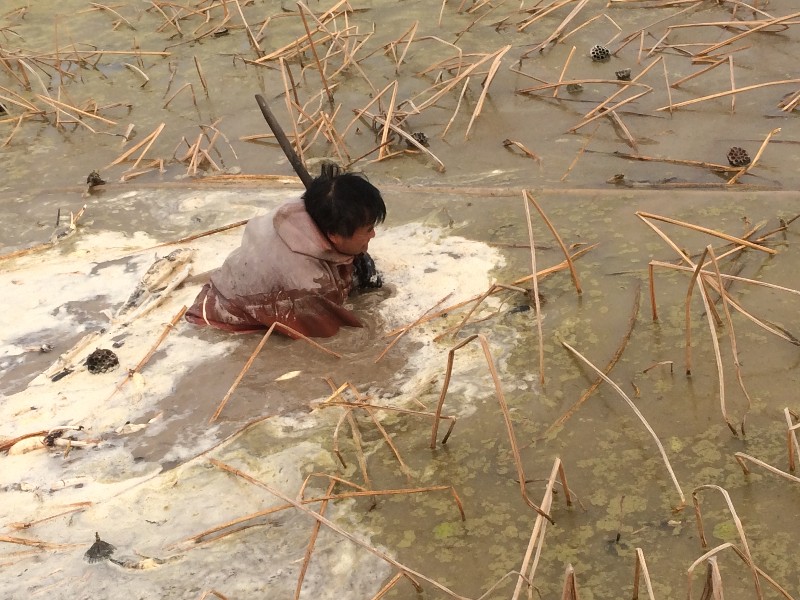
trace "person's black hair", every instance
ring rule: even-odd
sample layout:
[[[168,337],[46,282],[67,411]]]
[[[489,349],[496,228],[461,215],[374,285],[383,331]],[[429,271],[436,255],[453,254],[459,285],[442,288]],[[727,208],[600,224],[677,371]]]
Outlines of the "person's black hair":
[[[327,168],[323,167],[322,174],[313,180],[302,197],[306,210],[321,231],[326,235],[335,234],[347,237],[352,236],[358,228],[382,223],[386,215],[386,207],[379,190],[362,176],[350,173],[343,173],[337,168]]]

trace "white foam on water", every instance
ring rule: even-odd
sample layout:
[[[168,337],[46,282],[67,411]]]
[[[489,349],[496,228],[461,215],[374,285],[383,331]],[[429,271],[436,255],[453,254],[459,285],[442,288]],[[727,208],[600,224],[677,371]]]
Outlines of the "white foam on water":
[[[180,333],[191,325],[180,323],[159,347],[162,352],[117,391],[127,372],[140,361],[181,306],[192,303],[200,284],[175,290],[163,305],[124,328],[109,323],[96,346],[109,347],[113,337],[125,341],[116,351],[121,367],[103,374],[91,374],[82,366],[56,383],[40,377],[19,393],[0,397],[0,439],[65,425],[84,426],[79,438],[101,441],[94,449],[74,448],[66,459],[63,450],[38,449],[22,455],[0,455],[0,518],[6,534],[66,545],[30,558],[14,554],[24,546],[1,547],[0,564],[5,564],[4,593],[10,597],[119,597],[123,596],[199,598],[203,591],[217,587],[232,597],[289,597],[293,591],[312,521],[296,511],[283,511],[268,518],[271,525],[193,548],[174,544],[213,525],[281,503],[268,492],[214,468],[204,457],[188,460],[197,450],[180,446],[178,435],[167,460],[189,461],[161,474],[157,465],[134,462],[116,428],[154,413],[182,378],[199,365],[229,353],[239,339],[213,343]],[[146,235],[84,230],[73,240],[42,255],[22,257],[0,274],[0,286],[12,296],[1,316],[0,360],[13,361],[30,340],[57,339],[62,334],[96,328],[82,324],[76,307],[90,301],[97,311],[105,305],[113,313],[128,297],[152,261],[175,248],[140,251],[157,243]],[[491,284],[490,271],[503,262],[494,248],[414,223],[382,230],[370,249],[380,269],[397,289],[379,308],[388,328],[411,323],[452,291],[448,305],[482,293]],[[233,439],[212,453],[293,497],[311,470],[337,471],[329,446],[312,440],[328,416],[320,411],[276,417],[262,426],[274,438],[284,437],[287,445],[279,450],[264,446],[254,455]],[[304,587],[303,598],[342,598],[351,591],[367,598],[392,571],[386,563],[334,533],[323,529]],[[408,332],[415,349],[395,386],[408,395],[444,369],[448,345],[432,341],[442,326],[427,324]],[[211,270],[239,243],[241,229],[192,241],[194,272]],[[116,555],[135,561],[147,556],[170,560],[154,569],[132,570],[109,563],[87,564],[82,555],[94,540],[95,531],[118,548]],[[247,193],[186,194],[174,201],[193,211],[223,206],[234,197],[241,207]],[[369,532],[359,531],[358,518],[348,510],[351,502],[336,502],[329,509],[329,516],[369,544]],[[479,396],[475,385],[455,375],[450,393],[459,395],[459,415]],[[474,344],[456,359],[456,374],[486,367],[481,350]],[[250,213],[266,211],[286,195],[252,192]],[[80,510],[18,531],[11,523],[29,522],[76,509]],[[169,416],[149,426],[153,433],[169,430],[174,418]],[[212,427],[201,442],[211,447],[215,433]],[[231,223],[242,215],[231,209]]]

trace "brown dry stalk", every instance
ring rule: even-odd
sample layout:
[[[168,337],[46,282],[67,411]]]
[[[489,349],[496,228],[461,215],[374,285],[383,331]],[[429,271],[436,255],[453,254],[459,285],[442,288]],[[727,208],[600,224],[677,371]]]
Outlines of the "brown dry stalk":
[[[796,18],[800,15],[800,11],[786,16],[767,21],[744,32],[727,39],[722,42],[715,44],[696,54],[695,57],[699,57],[707,55],[719,48],[737,41],[751,34],[771,26]]]
[[[528,190],[525,190],[524,195],[527,199],[536,209],[551,232],[554,238],[562,250],[575,287],[578,294],[582,294],[580,282],[572,258],[570,257],[569,252],[560,235],[548,217],[534,197]]]
[[[685,374],[691,377],[691,351],[692,347],[691,340],[691,301],[694,289],[699,277],[699,273],[707,255],[708,248],[705,248],[692,274],[687,290],[685,301],[684,313],[685,327]],[[723,386],[721,380],[719,385]]]
[[[17,443],[25,439],[33,437],[39,437],[47,435],[49,432],[49,430],[41,430],[37,431],[28,433],[12,438],[0,441],[0,452],[6,452]]]
[[[303,581],[311,559],[311,555],[321,527],[321,523],[317,520],[314,524],[300,571],[295,591],[294,600],[299,600]],[[320,516],[324,516],[329,500],[328,498],[323,498],[318,513]],[[326,496],[330,496],[337,483],[334,479],[329,482]]]
[[[555,11],[577,0],[554,0],[551,4],[535,12],[534,16],[520,24],[517,28],[517,32],[522,32],[533,23]]]
[[[655,600],[649,573],[642,548],[636,548],[636,559],[634,575],[633,592],[633,600],[637,600],[638,598],[640,585],[640,578],[643,576],[648,595],[649,600]]]
[[[663,446],[652,428],[637,407],[616,383],[615,383],[573,347],[563,340],[559,340],[561,344],[579,358],[607,383],[613,387],[617,392],[627,403],[643,424],[654,440],[680,498],[681,502],[679,506],[675,507],[678,510],[682,509],[686,503],[684,495],[672,468]]]
[[[750,472],[745,463],[745,460],[752,462],[771,472],[784,478],[790,481],[800,483],[800,478],[799,478],[774,467],[765,462],[747,454],[741,452],[737,452],[733,454],[746,476]]]
[[[652,88],[649,89],[627,98],[607,108],[605,108],[601,111],[596,113],[592,116],[584,119],[584,120],[568,129],[567,131],[571,133],[574,132],[588,124],[604,116],[609,112],[614,112],[622,106],[638,99],[639,98],[652,92]]]
[[[374,547],[342,529],[334,523],[316,512],[304,506],[299,502],[273,487],[258,480],[243,472],[211,457],[211,463],[223,470],[236,475],[265,490],[304,513],[355,544],[364,548],[374,555],[398,569],[402,573],[415,577],[430,584],[438,590],[457,600],[469,600],[430,578],[402,564]]]
[[[573,56],[576,50],[576,46],[572,46],[567,58],[565,61],[559,76],[557,84],[553,91],[553,98],[557,98],[558,93],[565,74]]]
[[[633,160],[649,162],[659,162],[689,166],[695,166],[709,169],[715,172],[729,172],[735,169],[732,166],[699,161],[680,159],[663,158],[631,154],[615,151],[612,155],[619,157]]]
[[[520,486],[521,495],[527,505],[549,521],[555,523],[548,513],[532,502],[528,496],[526,488],[526,478],[513,427],[505,398],[489,347],[487,338],[482,334],[475,334],[460,342],[449,351],[446,374],[436,411],[436,418],[433,425],[430,445],[431,449],[435,449],[439,421],[452,373],[455,352],[477,338],[482,348],[495,388],[495,395],[501,410],[505,423]],[[443,444],[447,441],[443,440]]]
[[[578,14],[586,5],[590,0],[579,0],[578,4],[573,9],[562,21],[544,41],[537,45],[531,50],[527,51],[522,57],[526,57],[533,52],[540,51],[547,47],[550,43],[558,40],[566,27]]]
[[[565,181],[579,160],[585,152],[589,144],[592,140],[599,127],[599,122],[592,131],[586,138],[585,142],[581,146],[567,169],[560,179],[561,182]]]
[[[698,98],[677,103],[671,104],[671,106],[657,108],[656,111],[661,111],[674,109],[694,104],[708,100],[715,99],[731,95],[771,86],[788,84],[793,83],[799,83],[800,79],[788,79],[784,80],[768,82],[725,91],[712,94]]]
[[[764,151],[771,138],[781,132],[781,128],[776,128],[770,132],[762,143],[752,161],[738,171],[726,184],[730,185],[734,183],[742,176],[750,171],[757,163]]]
[[[504,147],[514,146],[521,150],[526,156],[535,160],[541,165],[541,157],[527,148],[520,142],[513,140],[509,139],[505,139],[502,143]]]
[[[276,321],[268,329],[242,368],[217,408],[209,420],[209,424],[215,422],[219,416],[232,395],[258,355],[276,327],[277,323]]]
[[[753,562],[746,536],[744,532],[743,527],[727,490],[717,485],[708,484],[696,487],[692,492],[692,496],[696,515],[698,515],[697,523],[699,535],[702,540],[705,540],[702,522],[700,518],[700,505],[698,493],[707,490],[713,490],[717,491],[722,495],[730,513],[739,537],[745,557],[745,561],[750,568],[752,572],[754,580],[756,595],[759,600],[763,600],[763,596],[759,579],[759,575]],[[736,453],[737,456],[742,453]]]
[[[365,111],[359,111],[364,115],[372,119],[379,125],[387,126],[393,131],[399,135],[409,143],[428,156],[436,162],[438,172],[445,172],[445,164],[427,148],[418,141],[410,134],[380,116],[371,114]]]
[[[564,600],[579,600],[577,588],[577,584],[573,564],[568,564],[565,570],[564,582],[561,599]]]
[[[81,546],[84,544],[62,544],[37,540],[22,538],[11,536],[0,535],[0,542],[25,546],[32,547],[42,550],[50,550],[57,551],[69,549]]]
[[[135,168],[142,159],[152,144],[164,128],[166,124],[162,122],[155,130],[141,141],[125,152],[116,159],[104,167],[105,170],[128,159],[131,155],[144,146],[146,146],[133,167],[131,169]]]
[[[722,232],[697,225],[663,216],[641,211],[637,211],[635,214],[645,221],[650,219],[684,227],[691,230],[707,234],[736,244],[745,246],[771,254],[777,254],[776,250],[755,243],[747,240],[726,234]],[[689,261],[693,268],[694,264]]]
[[[523,585],[527,583],[528,591],[532,589],[534,576],[547,525],[547,522],[540,513],[536,518],[521,566],[519,570],[518,580],[511,600],[517,600],[522,590]],[[541,505],[543,511],[550,511],[556,479],[561,469],[561,462],[560,458],[555,458],[551,473],[547,481]],[[537,551],[533,565],[528,567],[535,547]]]
[[[740,387],[748,402],[748,409],[752,407],[752,400],[744,384],[739,360],[734,327],[728,306],[730,302],[728,294],[723,283],[718,262],[712,247],[708,245],[707,250],[713,264],[716,277],[717,289],[719,291],[727,324],[728,324],[732,358]],[[742,418],[742,427],[746,417],[746,413]],[[702,261],[698,261],[700,266],[702,266]]]
[[[639,312],[641,293],[640,285],[637,284],[632,311],[628,321],[628,326],[626,332],[611,359],[605,367],[604,372],[607,376],[612,370],[621,357],[625,350],[632,334]],[[547,437],[558,428],[563,426],[574,414],[580,407],[597,389],[602,384],[603,379],[598,377],[573,405],[569,407],[565,413],[546,430],[544,437]]]
[[[159,337],[145,355],[133,369],[129,369],[124,379],[118,383],[114,390],[108,398],[108,400],[121,390],[123,386],[129,382],[136,374],[140,372],[153,356],[160,345],[171,331],[175,328],[178,323],[182,318],[187,310],[187,306],[182,306],[180,310],[174,315],[170,323],[167,324]]]
[[[398,83],[396,79],[392,86],[392,93],[388,108],[386,113],[384,125],[382,131],[378,160],[382,160],[386,155],[388,148],[390,125],[393,121],[398,87]]]
[[[670,87],[675,88],[679,87],[680,85],[705,73],[725,63],[727,59],[720,59],[698,71],[694,73],[684,77],[670,84]],[[670,107],[672,104],[670,100]]]
[[[483,293],[474,296],[458,303],[444,308],[419,320],[419,325],[441,316],[447,314],[471,304],[479,300],[483,297]],[[554,266],[543,269],[537,273],[537,278],[541,279],[554,273],[568,269],[568,265],[566,261],[562,262]],[[579,258],[595,248],[597,244],[584,247],[571,255],[573,261]],[[511,286],[517,286],[533,279],[532,275],[527,275],[512,282]],[[408,326],[404,326],[395,329],[385,334],[388,337],[395,335]],[[494,292],[509,288],[496,283]]]
[[[531,216],[529,208],[529,202],[533,203],[546,221],[543,213],[527,190],[524,190],[522,199],[526,218],[526,223],[529,240],[529,244],[531,261],[531,271],[534,305],[535,303],[535,320],[537,333],[539,364],[539,379],[540,385],[544,386],[545,382],[544,367],[544,341],[543,337],[541,309],[538,286],[535,244]],[[568,255],[566,259],[570,265],[571,265]]]
[[[795,471],[795,457],[800,458],[800,445],[798,442],[797,433],[797,429],[800,428],[800,424],[795,424],[793,420],[791,412],[787,406],[784,410],[784,415],[786,420],[787,428],[788,463],[788,467],[790,471]]]
[[[300,2],[297,3],[300,16],[302,20],[310,47],[321,79],[329,101],[332,106],[334,102],[334,98],[328,84],[324,69],[320,62],[316,47],[313,40],[313,36],[305,16],[304,5]]]
[[[424,411],[419,411],[388,406],[367,403],[362,401],[359,406],[366,406],[378,410],[386,410],[403,414],[415,415],[436,418],[435,413]],[[320,405],[320,408],[324,408],[327,406],[340,406],[354,408],[353,403],[345,401],[336,401],[326,400],[325,403]],[[455,416],[441,415],[441,419],[450,421],[450,425],[444,438],[448,438],[455,424],[457,419]]]
[[[489,72],[482,85],[482,90],[474,111],[468,124],[465,134],[464,139],[468,139],[473,123],[480,114],[491,84],[500,66],[503,56],[511,49],[512,45],[507,45],[502,48],[493,55],[494,59],[489,69]]]
[[[94,504],[89,501],[84,501],[70,504],[73,508],[45,517],[32,521],[7,523],[7,526],[17,530],[28,529],[37,525],[57,518],[66,515],[82,511]]]
[[[388,352],[408,331],[422,322],[425,318],[428,315],[445,301],[451,297],[454,292],[450,292],[443,297],[434,305],[430,308],[414,322],[404,327],[396,334],[394,338],[380,354],[375,358],[374,363],[379,362]]]

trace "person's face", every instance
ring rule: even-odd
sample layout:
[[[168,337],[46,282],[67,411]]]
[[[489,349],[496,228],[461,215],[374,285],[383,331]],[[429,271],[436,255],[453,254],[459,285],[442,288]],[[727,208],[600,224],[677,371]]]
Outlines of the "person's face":
[[[366,252],[368,248],[369,242],[376,234],[374,225],[366,225],[356,229],[352,236],[347,237],[337,234],[331,234],[327,236],[337,251],[343,254],[354,256]]]

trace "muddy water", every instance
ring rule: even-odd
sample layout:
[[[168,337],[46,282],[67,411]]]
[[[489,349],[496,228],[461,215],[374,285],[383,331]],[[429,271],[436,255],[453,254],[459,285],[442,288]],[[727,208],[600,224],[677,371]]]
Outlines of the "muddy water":
[[[738,95],[733,112],[729,96],[669,112],[657,108],[730,88],[730,70],[725,64],[667,93],[661,64],[642,79],[654,91],[618,111],[638,146],[632,149],[620,129],[604,119],[567,133],[615,87],[611,84],[585,84],[581,95],[520,95],[515,90],[557,80],[573,44],[577,47],[565,79],[614,79],[614,71],[630,67],[635,75],[656,56],[662,56],[670,82],[699,70],[678,48],[646,55],[667,24],[731,20],[731,3],[701,5],[652,28],[640,53],[638,39],[605,64],[590,61],[588,48],[613,39],[620,25],[623,37],[686,7],[655,9],[657,3],[589,4],[569,29],[604,11],[605,15],[568,39],[517,64],[518,57],[555,28],[568,13],[563,9],[524,32],[497,24],[507,17],[512,25],[526,18],[508,3],[467,14],[448,2],[439,21],[440,2],[350,3],[360,10],[349,17],[363,35],[373,30],[360,65],[378,91],[398,77],[398,103],[433,84],[434,77],[415,74],[457,52],[429,36],[457,42],[464,52],[491,52],[512,44],[467,141],[465,132],[482,90],[474,76],[449,133],[441,137],[457,106],[461,85],[432,109],[408,119],[412,130],[425,132],[446,171],[419,154],[358,165],[387,193],[390,226],[423,220],[502,249],[507,264],[493,276],[507,282],[527,273],[530,262],[527,241],[520,189],[532,188],[566,243],[599,244],[577,264],[584,293],[578,296],[566,272],[542,281],[545,385],[538,385],[538,339],[527,299],[511,296],[497,316],[463,331],[487,335],[511,412],[531,497],[538,502],[554,458],[560,456],[578,502],[568,510],[559,493],[534,584],[544,597],[559,594],[565,565],[574,565],[582,598],[613,598],[631,589],[635,547],[644,550],[657,597],[672,597],[685,591],[686,569],[703,553],[691,509],[691,489],[708,483],[726,488],[742,520],[755,562],[794,595],[800,586],[793,554],[800,488],[758,468],[745,478],[732,455],[743,451],[786,470],[784,406],[796,410],[797,348],[739,317],[734,320],[740,362],[752,408],[737,385],[726,326],[719,328],[727,409],[737,425],[746,414],[746,436],[732,436],[721,415],[717,372],[708,327],[696,292],[693,302],[692,377],[685,377],[684,303],[689,275],[663,270],[655,274],[659,321],[651,320],[646,262],[675,260],[676,254],[633,214],[639,209],[738,235],[764,219],[768,231],[799,212],[796,117],[776,105],[799,84],[773,86]],[[142,232],[163,240],[225,224],[211,209],[193,210],[170,193],[193,185],[179,159],[205,126],[215,122],[227,138],[211,156],[229,172],[293,175],[277,145],[240,140],[267,130],[251,95],[262,92],[285,124],[283,81],[275,68],[244,63],[254,58],[238,15],[227,25],[230,35],[191,40],[206,30],[200,17],[181,21],[183,38],[156,12],[133,2],[114,6],[131,24],[112,25],[117,17],[72,0],[59,4],[60,15],[40,2],[4,18],[2,48],[28,56],[91,42],[102,49],[168,51],[165,57],[105,55],[93,69],[65,64],[61,101],[131,104],[102,111],[116,126],[85,119],[93,128],[117,135],[136,125],[131,143],[74,125],[56,128],[54,114],[25,120],[0,152],[6,171],[0,198],[2,252],[47,240],[58,210],[74,211],[87,202],[87,229]],[[374,511],[364,499],[350,507],[348,528],[369,535],[395,558],[467,597],[477,597],[521,563],[535,515],[521,500],[508,438],[487,371],[475,368],[448,397],[445,409],[462,415],[447,446],[428,450],[429,423],[391,415],[384,424],[415,477],[409,483],[372,428],[365,433],[376,488],[453,484],[465,504],[465,523],[447,495],[402,496],[380,501]],[[385,346],[374,305],[381,295],[355,299],[371,326],[341,336],[330,346],[347,357],[335,363],[302,345],[279,341],[242,384],[214,440],[204,437],[207,412],[224,394],[256,343],[242,341],[231,354],[191,373],[159,407],[174,418],[160,434],[133,436],[129,442],[133,456],[169,469],[208,447],[252,418],[302,412],[329,392],[323,376],[356,383],[387,401],[396,396],[415,345],[402,342],[378,368],[372,360]],[[690,507],[676,513],[680,501],[653,441],[622,398],[603,385],[560,430],[547,431],[580,397],[595,376],[559,344],[564,339],[603,369],[627,332],[638,289],[642,300],[626,350],[610,376],[634,400],[664,445]],[[733,46],[736,87],[796,77],[797,28],[749,36]],[[313,433],[263,425],[243,434],[227,452],[256,462],[263,448],[276,449],[311,438],[329,451],[325,458],[310,453],[302,469],[336,471],[330,447],[338,414]],[[725,164],[727,148],[738,144],[754,156],[767,133],[782,128],[740,189],[695,191],[680,186],[716,186],[725,180],[703,168],[614,157],[614,151]],[[796,226],[770,240],[777,256],[751,251],[724,267],[737,274],[797,289]],[[797,335],[795,295],[735,283],[731,290],[749,311]],[[302,23],[269,2],[242,6],[251,28],[272,16],[260,43],[267,52],[301,35]],[[106,166],[163,122],[167,125],[146,156],[165,159],[165,173],[153,170],[119,184],[129,165]],[[369,102],[370,87],[354,68],[338,79],[336,128],[344,131],[353,109]],[[738,541],[720,496],[704,492],[703,509],[709,546]],[[244,584],[258,578],[249,553],[258,543],[246,533],[226,548],[245,566],[216,583],[257,593]],[[732,554],[720,555],[727,596],[752,597],[749,570]],[[292,561],[302,556],[306,522],[295,518],[270,533]],[[380,47],[400,36],[419,20],[418,39],[397,71]],[[50,362],[34,354],[3,380],[4,393],[13,393]],[[675,30],[668,39],[673,44],[714,43],[733,33],[705,27]],[[302,65],[290,61],[304,103],[321,89],[309,54]],[[198,597],[176,571],[148,580],[167,597]],[[436,377],[416,395],[429,410],[436,406],[451,341],[444,341]],[[539,268],[560,262],[561,256],[547,229],[536,223]],[[352,158],[380,143],[362,122],[345,139]],[[0,84],[47,109],[36,76],[27,90],[5,70]],[[679,246],[697,255],[713,238],[665,226]],[[82,182],[96,168],[111,185],[84,199]],[[354,450],[343,442],[344,476],[358,480]],[[9,114],[0,135],[10,137],[22,109],[1,99]],[[504,138],[516,140],[541,157],[540,163],[502,145]],[[773,0],[765,9],[774,17],[795,11],[794,2]],[[38,73],[53,98],[59,91],[51,67]],[[371,597],[381,584],[361,589],[341,588],[347,598]],[[336,156],[320,139],[307,151],[311,157]],[[213,549],[203,568],[214,570],[228,559]],[[619,172],[635,187],[619,189],[605,182]],[[164,109],[164,104],[184,83],[192,83],[198,106],[185,89]],[[305,376],[276,384],[275,377],[301,367]],[[514,579],[503,582],[492,597],[510,597]],[[206,98],[193,59],[201,64],[210,91]],[[410,597],[412,588],[402,581],[391,597]],[[146,86],[126,63],[137,65],[151,78]],[[117,199],[127,188],[138,191],[127,206]],[[222,341],[220,333],[203,331],[189,334]],[[425,598],[442,595],[426,585]]]

